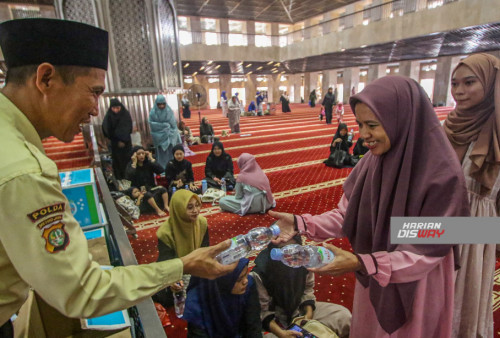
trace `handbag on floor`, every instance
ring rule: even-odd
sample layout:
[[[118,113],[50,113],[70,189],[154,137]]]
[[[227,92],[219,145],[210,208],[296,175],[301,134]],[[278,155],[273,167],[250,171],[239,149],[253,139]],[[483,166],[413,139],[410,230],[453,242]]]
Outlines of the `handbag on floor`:
[[[325,165],[331,167],[340,168],[344,167],[344,162],[347,156],[347,152],[341,149],[340,147],[340,143],[338,143],[336,147],[331,146],[331,152],[329,157],[325,162],[324,160]],[[333,147],[333,152],[332,150]]]
[[[212,188],[208,188],[202,196],[201,198],[202,202],[206,202],[217,203],[220,198],[226,195],[225,192],[219,189]]]

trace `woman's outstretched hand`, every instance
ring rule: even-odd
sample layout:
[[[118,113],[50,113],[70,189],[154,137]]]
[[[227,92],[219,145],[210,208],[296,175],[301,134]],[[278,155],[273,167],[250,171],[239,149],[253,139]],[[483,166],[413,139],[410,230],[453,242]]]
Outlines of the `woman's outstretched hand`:
[[[354,272],[363,269],[363,264],[359,260],[357,256],[352,253],[348,251],[343,250],[337,247],[330,244],[325,243],[324,247],[330,250],[335,256],[334,260],[328,264],[322,267],[318,268],[311,268],[307,270],[318,273],[323,274],[327,274],[335,276],[341,275],[350,272]]]
[[[277,238],[272,241],[274,244],[278,244],[282,242],[286,242],[290,240],[294,236],[298,233],[295,229],[294,215],[289,213],[285,213],[277,212],[271,210],[267,213],[278,221],[275,223],[279,226],[280,230],[280,234]]]

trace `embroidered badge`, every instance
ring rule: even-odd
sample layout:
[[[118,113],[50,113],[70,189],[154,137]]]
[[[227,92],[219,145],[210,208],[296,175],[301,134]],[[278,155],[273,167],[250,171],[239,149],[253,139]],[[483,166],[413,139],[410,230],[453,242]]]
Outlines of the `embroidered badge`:
[[[62,220],[63,216],[64,215],[57,215],[52,217],[51,217],[43,221],[38,224],[37,225],[38,228],[41,229],[48,225],[57,221],[58,221]]]
[[[69,243],[69,236],[65,230],[64,231],[65,224],[61,222],[58,222],[48,227],[43,230],[42,237],[46,240],[45,247],[48,252],[52,253],[60,251],[65,250]]]
[[[35,222],[40,219],[55,213],[62,212],[64,212],[65,207],[65,203],[59,203],[44,207],[28,214],[28,218],[33,222]]]

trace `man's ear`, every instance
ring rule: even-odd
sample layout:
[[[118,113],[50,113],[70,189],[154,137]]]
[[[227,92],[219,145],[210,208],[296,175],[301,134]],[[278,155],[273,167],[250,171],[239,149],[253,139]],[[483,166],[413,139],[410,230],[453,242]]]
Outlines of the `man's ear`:
[[[54,83],[54,79],[56,75],[56,71],[54,66],[49,63],[43,63],[38,66],[36,73],[35,82],[36,86],[40,92],[45,93],[52,88]]]

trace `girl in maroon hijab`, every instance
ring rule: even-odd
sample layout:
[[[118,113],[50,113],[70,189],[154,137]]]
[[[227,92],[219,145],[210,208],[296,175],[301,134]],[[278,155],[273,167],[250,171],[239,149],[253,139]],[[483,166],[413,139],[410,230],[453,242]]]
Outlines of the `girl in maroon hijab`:
[[[452,75],[451,91],[456,103],[456,108],[449,115],[444,125],[445,131],[462,165],[466,180],[472,216],[483,217],[496,217],[500,216],[500,80],[500,59],[488,54],[477,54],[468,57],[458,64]],[[494,337],[493,326],[492,293],[494,279],[496,256],[496,244],[468,244],[460,246],[460,264],[461,268],[458,272],[456,283],[453,337]]]
[[[351,330],[351,337],[447,337],[451,336],[454,286],[455,251],[452,245],[402,245],[392,244],[390,238],[390,216],[469,216],[469,210],[465,183],[461,168],[452,148],[448,142],[429,100],[424,91],[413,79],[397,76],[387,76],[371,83],[360,93],[351,97],[350,103],[359,125],[360,137],[364,138],[370,151],[361,159],[344,184],[344,193],[337,209],[315,216],[307,214],[299,216],[269,211],[270,215],[277,218],[285,240],[295,229],[318,241],[333,237],[348,237],[355,254],[326,244],[337,255],[333,262],[321,268],[310,271],[338,275],[348,272],[355,272],[356,279]]]

